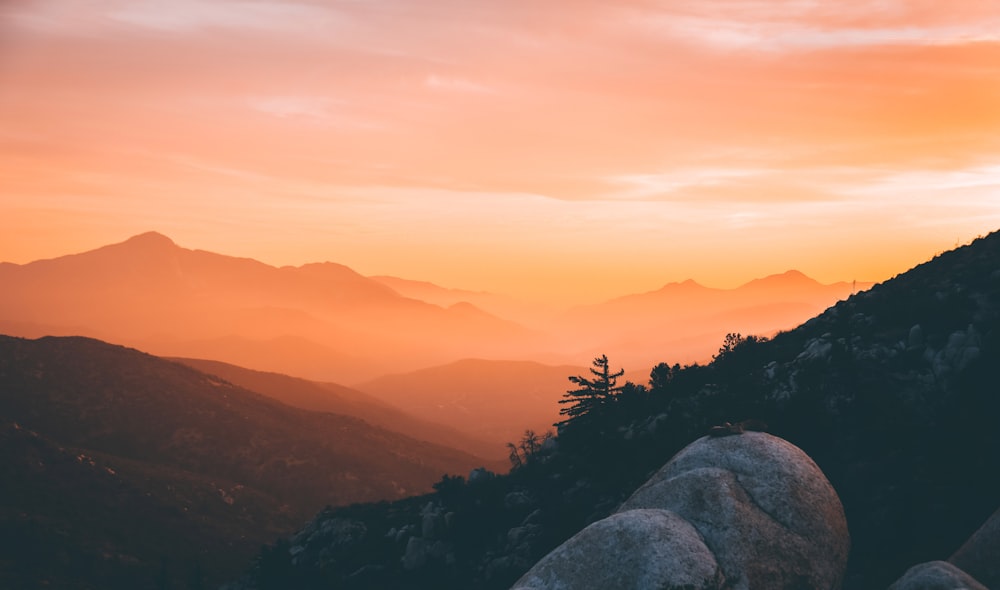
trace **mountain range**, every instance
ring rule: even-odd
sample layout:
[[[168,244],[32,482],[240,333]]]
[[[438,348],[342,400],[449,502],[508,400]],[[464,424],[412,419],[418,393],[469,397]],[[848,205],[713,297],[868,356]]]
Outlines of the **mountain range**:
[[[710,289],[690,281],[563,312],[497,296],[390,277],[366,277],[334,262],[277,268],[256,261],[183,248],[160,234],[148,233],[97,250],[21,265],[0,262],[0,333],[0,377],[0,434],[13,459],[5,465],[3,522],[5,555],[17,556],[0,563],[0,586],[165,587],[186,583],[191,588],[232,575],[257,546],[287,532],[323,506],[395,499],[453,485],[455,474],[505,472],[505,443],[520,444],[528,429],[542,435],[557,419],[568,376],[586,373],[579,363],[607,350],[616,366],[628,365],[630,379],[660,362],[706,361],[730,332],[775,334],[849,295],[855,285],[822,285],[794,271],[731,289]],[[44,559],[43,547],[53,547],[53,559]]]
[[[133,346],[161,355],[210,358],[260,369],[343,383],[390,372],[425,367],[470,355],[489,356],[520,347],[531,350],[532,331],[469,306],[444,308],[406,297],[343,266],[330,262],[278,268],[255,261],[182,248],[161,234],[149,233],[89,252],[21,265],[0,264],[0,282],[6,287],[0,294],[0,331],[16,335],[85,335]]]
[[[391,277],[365,277],[345,266],[329,262],[277,268],[253,260],[182,248],[165,236],[152,231],[97,250],[24,264],[0,263],[0,332],[18,336],[83,335],[135,347],[162,356],[212,359],[246,367],[327,382],[358,384],[386,375],[404,373],[467,359],[542,362],[551,365],[579,365],[604,352],[633,374],[642,374],[663,358],[677,362],[706,361],[728,332],[769,334],[793,326],[852,293],[849,284],[822,285],[796,272],[759,279],[735,289],[712,289],[689,282],[669,284],[658,290],[564,311],[541,307],[493,294],[443,288],[429,283]]]

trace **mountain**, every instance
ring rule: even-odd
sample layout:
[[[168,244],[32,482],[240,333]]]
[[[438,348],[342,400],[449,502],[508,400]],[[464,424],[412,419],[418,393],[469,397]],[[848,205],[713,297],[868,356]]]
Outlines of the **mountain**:
[[[388,375],[357,385],[358,389],[421,418],[441,422],[455,429],[490,441],[502,446],[507,442],[520,440],[526,429],[531,429],[541,435],[552,428],[552,424],[560,419],[558,401],[569,387],[568,376],[587,372],[580,367],[566,365],[554,366],[528,361],[495,361],[479,359],[465,359],[456,362],[406,373]]]
[[[0,264],[0,326],[15,333],[69,335],[82,334],[137,346],[161,355],[213,358],[238,364],[266,360],[267,364],[254,367],[326,380],[349,381],[446,362],[470,353],[488,356],[518,347],[533,350],[531,331],[485,313],[470,313],[469,308],[447,309],[406,297],[339,264],[323,263],[277,268],[252,260],[181,248],[164,235],[148,232],[121,243],[78,254],[21,265]]]
[[[17,530],[27,543],[45,544],[54,539],[60,553],[16,563],[0,560],[0,579],[32,576],[47,562],[56,577],[76,575],[98,588],[115,579],[147,581],[130,587],[150,587],[163,562],[170,562],[170,575],[198,567],[209,580],[218,580],[236,559],[325,506],[393,499],[427,491],[446,473],[466,473],[483,461],[464,452],[417,440],[369,424],[354,417],[296,409],[193,368],[126,348],[80,337],[46,337],[34,341],[0,335],[0,426],[5,446],[5,468],[12,476],[3,478],[3,530]]]
[[[533,326],[542,325],[555,313],[555,309],[549,306],[527,302],[515,298],[482,291],[474,291],[442,287],[430,282],[381,275],[369,277],[406,297],[423,301],[443,307],[449,307],[459,303],[468,303],[493,315],[509,319],[523,325]]]
[[[815,461],[837,492],[846,514],[852,544],[843,587],[864,590],[886,587],[917,563],[947,559],[996,511],[1000,490],[1000,430],[995,426],[1000,404],[996,391],[1000,358],[1000,235],[997,231],[840,302],[797,327],[768,337],[729,338],[710,364],[656,365],[648,387],[611,398],[561,429],[556,440],[519,448],[522,465],[504,477],[481,472],[441,481],[434,494],[384,506],[356,506],[321,512],[295,535],[261,554],[245,575],[228,587],[243,590],[288,582],[297,587],[390,587],[400,589],[507,588],[540,558],[586,526],[607,516],[675,454],[716,425],[752,418],[768,423],[768,431],[799,447]],[[668,291],[699,290],[691,284]]]
[[[854,287],[845,283],[822,285],[794,271],[754,281],[736,289],[711,289],[690,281],[669,284],[654,292],[623,296],[597,305],[583,306],[565,312],[493,294],[445,288],[430,283],[385,276],[365,277],[345,266],[329,262],[277,268],[258,261],[180,247],[167,237],[151,231],[92,251],[20,265],[0,262],[0,332],[25,337],[52,335],[82,335],[125,344],[163,356],[209,359],[321,381],[355,384],[382,376],[442,365],[464,358],[537,361],[549,364],[576,364],[604,353],[632,375],[644,375],[657,361],[690,362],[708,360],[729,332],[769,334],[796,325],[848,295]]]
[[[356,389],[333,383],[320,383],[276,373],[258,371],[216,361],[197,359],[176,358],[171,359],[205,373],[217,376],[238,386],[271,397],[288,405],[309,410],[339,414],[359,418],[371,424],[417,439],[452,448],[462,449],[469,453],[484,458],[488,465],[491,459],[505,461],[506,451],[502,444],[490,443],[440,423],[428,421],[406,413],[378,398]]]
[[[795,270],[751,281],[734,289],[719,289],[706,287],[692,280],[668,284],[655,291],[623,296],[598,304],[573,308],[558,321],[558,328],[584,357],[605,353],[630,371],[641,370],[663,361],[674,363],[704,362],[712,355],[728,333],[772,335],[780,330],[792,328],[860,289],[871,288],[871,283],[836,283],[824,285]]]

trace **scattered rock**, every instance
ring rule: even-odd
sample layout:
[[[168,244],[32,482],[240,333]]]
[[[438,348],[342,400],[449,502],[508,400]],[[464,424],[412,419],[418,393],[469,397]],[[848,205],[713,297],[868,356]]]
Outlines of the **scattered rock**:
[[[904,575],[890,586],[888,590],[986,590],[988,589],[967,573],[950,563],[942,561],[933,561],[914,566],[906,571]]]
[[[424,538],[429,539],[439,538],[444,531],[445,527],[444,516],[442,508],[433,502],[428,502],[421,511],[421,533]]]
[[[924,344],[924,335],[923,330],[920,324],[916,324],[911,327],[908,334],[907,347],[910,349],[916,349],[923,348]]]
[[[507,531],[507,548],[513,548],[522,544],[526,541],[541,534],[542,526],[535,524],[529,524],[512,528]]]
[[[963,570],[988,587],[995,588],[1000,588],[1000,508],[947,560],[952,564]]]
[[[537,524],[542,516],[542,509],[536,509],[526,516],[522,522],[522,526],[529,524]]]
[[[529,495],[522,491],[514,491],[505,495],[504,500],[504,507],[508,510],[516,510],[529,508],[533,505],[533,501]]]
[[[715,558],[693,526],[675,514],[665,510],[639,509],[615,514],[590,525],[541,560],[514,584],[512,590],[555,590],[582,588],[659,589],[663,588],[722,589],[723,577]]]
[[[427,562],[428,544],[423,538],[417,537],[410,537],[408,541],[402,561],[403,568],[408,571],[416,569],[423,566]]]

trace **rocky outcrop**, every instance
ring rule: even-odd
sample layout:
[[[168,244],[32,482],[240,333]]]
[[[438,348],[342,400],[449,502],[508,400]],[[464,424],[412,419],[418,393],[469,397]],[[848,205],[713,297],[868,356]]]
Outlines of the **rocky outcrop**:
[[[515,590],[526,590],[592,588],[721,588],[722,577],[718,564],[696,529],[681,517],[668,511],[655,509],[640,509],[618,513],[592,524],[547,555],[514,585]]]
[[[988,587],[995,588],[1000,588],[1000,508],[947,560],[952,564],[966,572]]]
[[[621,506],[620,511],[654,507],[670,510],[687,519],[699,530],[716,556],[729,584],[734,588],[839,588],[849,550],[849,537],[844,513],[836,493],[815,463],[797,447],[779,438],[760,432],[748,432],[738,436],[699,439],[681,451]]]
[[[898,580],[890,586],[888,590],[989,590],[967,573],[950,563],[942,561],[933,561],[917,565],[911,568]]]
[[[665,588],[680,587],[700,589],[796,588],[833,589],[841,585],[850,544],[846,520],[838,497],[817,465],[797,447],[777,437],[759,432],[749,432],[735,436],[701,438],[681,451],[619,508],[617,513],[588,527],[545,557],[517,582],[515,590],[596,587],[638,588]],[[606,585],[595,580],[613,580]]]

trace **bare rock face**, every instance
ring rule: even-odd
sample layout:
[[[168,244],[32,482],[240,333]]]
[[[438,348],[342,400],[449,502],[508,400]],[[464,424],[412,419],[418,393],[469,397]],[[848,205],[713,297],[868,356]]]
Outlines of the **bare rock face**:
[[[723,578],[715,558],[693,526],[675,514],[659,509],[638,509],[616,514],[592,524],[554,550],[540,561],[514,585],[512,590],[562,590],[592,588],[618,588],[659,590],[672,588],[721,589]]]
[[[942,561],[933,561],[917,565],[911,568],[898,580],[890,586],[888,590],[989,590],[967,573],[950,563]]]
[[[963,570],[988,587],[995,588],[1000,588],[1000,508],[947,560],[952,564]]]
[[[619,512],[643,508],[657,508],[669,510],[686,519],[699,531],[714,554],[730,587],[735,589],[758,588],[796,588],[833,589],[840,588],[850,546],[846,520],[839,498],[819,468],[804,452],[782,439],[760,432],[747,432],[738,436],[701,438],[682,450],[620,507]]]
[[[773,590],[832,590],[840,588],[850,544],[844,512],[836,494],[816,464],[798,448],[777,437],[759,432],[747,432],[730,436],[701,438],[682,450],[622,505],[616,514],[592,524],[546,556],[516,583],[512,590],[569,590],[586,588],[728,590],[768,589]]]

